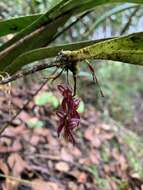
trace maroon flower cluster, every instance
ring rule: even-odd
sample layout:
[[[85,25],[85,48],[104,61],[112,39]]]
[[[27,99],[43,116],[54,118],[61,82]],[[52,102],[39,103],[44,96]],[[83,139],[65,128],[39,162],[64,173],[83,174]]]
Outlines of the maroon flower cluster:
[[[60,119],[59,124],[58,131],[57,129],[58,137],[59,137],[63,129],[64,137],[67,141],[73,142],[71,143],[75,144],[75,140],[73,136],[73,129],[75,129],[79,124],[80,120],[80,116],[78,112],[77,111],[80,101],[78,98],[73,97],[72,92],[72,91],[67,85],[66,87],[62,85],[58,85],[58,89],[63,97],[63,99],[60,107],[58,111],[57,110],[57,115],[59,118]]]

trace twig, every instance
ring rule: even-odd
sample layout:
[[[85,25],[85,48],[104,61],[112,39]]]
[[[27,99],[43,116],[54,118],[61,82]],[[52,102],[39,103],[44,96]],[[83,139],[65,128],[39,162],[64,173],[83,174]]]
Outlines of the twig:
[[[137,6],[134,10],[129,17],[127,22],[123,28],[122,29],[120,33],[120,35],[123,35],[128,29],[131,24],[132,20],[132,18],[136,15],[140,8],[140,6]]]
[[[18,178],[13,176],[1,174],[0,172],[0,177],[6,178],[12,181],[14,181],[26,184],[31,186],[32,184],[32,182],[27,180]],[[38,183],[37,182],[37,184],[38,184]]]
[[[52,40],[52,42],[65,32],[78,22],[92,11],[87,11],[89,12],[86,12],[80,16],[74,21],[67,26],[54,36],[54,38],[52,38],[51,42]]]
[[[13,75],[6,78],[4,78],[0,81],[0,85],[3,85],[13,81],[19,78],[21,78],[28,75],[33,74],[36,72],[43,70],[47,68],[55,67],[59,67],[63,65],[61,64],[57,64],[58,62],[56,61],[52,61],[54,62],[49,63],[51,64],[43,63],[39,65],[35,65],[29,69],[24,69]]]

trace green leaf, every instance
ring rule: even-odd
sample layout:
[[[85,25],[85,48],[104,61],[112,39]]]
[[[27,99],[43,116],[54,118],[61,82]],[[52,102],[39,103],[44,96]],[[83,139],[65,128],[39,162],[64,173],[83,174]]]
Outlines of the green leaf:
[[[31,128],[42,128],[44,126],[44,122],[40,120],[37,118],[32,118],[30,119],[26,122],[28,127]]]
[[[75,14],[86,11],[91,10],[92,10],[97,6],[107,4],[123,3],[132,3],[143,4],[143,0],[115,0],[117,1],[113,0],[86,0],[82,1],[72,0],[69,4],[71,3],[72,4],[72,8],[74,8],[74,14]]]
[[[33,15],[25,16],[14,18],[13,18],[5,20],[0,20],[0,37],[11,33],[16,33],[20,31],[21,30],[26,27],[40,17],[43,14],[37,14]]]
[[[80,42],[67,44],[59,45],[52,47],[48,47],[40,48],[30,51],[27,52],[22,54],[18,57],[8,66],[4,69],[4,70],[10,74],[12,74],[18,71],[22,67],[32,62],[47,58],[49,58],[57,56],[58,52],[60,52],[62,50],[75,50],[98,42],[108,40],[106,39],[101,39],[99,40],[90,41],[86,41]]]
[[[80,101],[80,102],[79,106],[77,110],[79,113],[83,113],[85,109],[85,106],[83,101]]]
[[[97,28],[98,28],[98,26],[104,22],[107,18],[111,16],[127,10],[129,9],[133,9],[139,6],[139,5],[132,4],[130,5],[123,5],[117,6],[110,10],[105,12],[106,13],[102,15],[98,18],[97,19],[95,23],[93,23],[93,24],[89,29],[84,35],[84,37],[85,37],[89,36],[91,32]]]
[[[111,60],[116,61],[133,64],[136,65],[143,65],[143,32],[138,32],[140,33],[135,33],[127,36],[119,37],[114,39],[108,40],[101,42],[93,44],[95,45],[88,46],[84,48],[80,49],[76,51],[63,51],[64,56],[71,57],[71,60],[69,58],[69,61],[80,61],[87,59],[94,59]]]
[[[35,104],[39,106],[44,106],[42,105],[50,104],[50,105],[54,107],[52,108],[57,108],[59,104],[59,102],[57,98],[56,99],[56,95],[55,97],[52,92],[43,92],[41,93],[35,97]]]
[[[38,48],[42,46],[46,46],[46,44],[50,43],[51,40],[55,34],[56,34],[59,27],[64,25],[67,20],[69,17],[69,15],[65,15],[67,16],[59,17],[59,18],[48,25],[46,25],[42,27],[37,31],[33,33],[29,36],[28,36],[23,40],[19,42],[7,51],[2,51],[0,54],[0,69],[1,71],[5,69],[5,67],[12,63],[12,61],[16,58],[21,54],[26,52],[27,51]]]
[[[53,22],[54,18],[55,20],[59,17],[63,15],[62,14],[58,15],[58,11],[64,4],[67,0],[61,0],[63,1],[58,3],[44,14],[43,14],[37,19],[35,21],[31,23],[26,27],[10,40],[6,43],[0,47],[0,51],[1,51],[15,43],[26,36],[43,26],[47,25]],[[53,17],[53,15],[56,10],[57,14],[55,19],[55,17]],[[55,26],[56,28],[56,25]]]
[[[52,40],[57,32],[59,27],[62,27],[72,14],[72,11],[67,12],[64,14],[62,14],[62,8],[67,0],[62,0],[62,2],[61,2],[41,16],[21,31],[10,40],[6,43],[1,46],[0,49],[0,70],[2,71],[7,66],[17,57],[21,54],[27,51],[41,47],[48,45]],[[57,15],[53,12],[56,11]],[[6,47],[7,48],[9,49],[5,51]],[[10,47],[10,48],[7,47],[11,46]]]
[[[118,188],[116,189],[119,190],[123,190],[128,189],[128,185],[129,186],[127,181],[121,181],[119,184]]]
[[[96,6],[105,4],[110,3],[115,3],[115,1],[111,0],[86,0],[82,1],[72,0],[62,0],[52,8],[42,15],[37,19],[21,31],[10,40],[6,43],[1,46],[0,49],[1,53],[0,54],[0,70],[2,71],[9,65],[19,56],[24,53],[31,50],[45,46],[47,46],[52,40],[57,33],[59,27],[62,27],[71,16],[79,14],[89,10],[93,10]],[[123,3],[127,2],[134,3],[143,3],[143,1],[141,0],[116,0],[116,3]]]

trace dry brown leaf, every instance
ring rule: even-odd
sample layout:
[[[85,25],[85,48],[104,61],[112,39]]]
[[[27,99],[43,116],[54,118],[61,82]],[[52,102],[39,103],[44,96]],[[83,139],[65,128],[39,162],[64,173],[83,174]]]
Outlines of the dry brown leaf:
[[[12,137],[17,137],[15,138],[20,137],[24,132],[25,134],[26,129],[24,125],[20,125],[15,128],[16,127],[9,127],[4,131],[4,135],[6,135]]]
[[[87,140],[91,141],[91,143],[94,147],[99,148],[101,146],[101,142],[102,143],[100,138],[98,137],[100,137],[99,134],[96,134],[101,132],[96,129],[90,127],[90,128],[86,130],[84,136]]]
[[[100,162],[100,154],[97,150],[93,149],[90,151],[89,157],[92,163],[97,164],[97,166]]]
[[[0,153],[9,153],[10,151],[10,153],[19,151],[21,148],[21,146],[18,142],[18,145],[15,145],[15,144],[11,147],[4,146],[0,145]]]
[[[68,183],[68,189],[73,190],[79,190],[79,188],[77,184],[71,181],[71,182]]]
[[[73,162],[73,160],[74,160],[72,155],[64,148],[62,148],[61,153],[61,159],[65,161]]]
[[[19,140],[16,139],[13,144],[12,146],[13,152],[17,152],[21,150],[22,149],[22,145]]]
[[[78,162],[80,163],[78,164],[87,165],[91,165],[92,163],[90,159],[88,158],[80,158]]]
[[[82,172],[76,169],[72,170],[72,172],[71,170],[70,175],[74,176],[77,180],[78,183],[83,183],[83,184],[87,182],[87,174],[84,172]]]
[[[85,172],[81,172],[80,174],[79,172],[78,181],[80,183],[86,183],[87,179],[87,174]]]
[[[9,172],[8,167],[3,161],[4,160],[0,160],[0,167],[1,173],[2,171],[4,175],[8,175]]]
[[[25,111],[23,110],[18,116],[18,118],[25,122],[29,120],[31,118],[29,114]]]
[[[110,175],[110,166],[106,164],[102,167],[104,168],[104,173],[108,175],[109,173]]]
[[[0,160],[0,173],[5,176],[5,180],[3,182],[2,187],[3,185],[3,190],[11,190],[15,187],[17,186],[17,182],[11,180],[7,177],[9,174],[10,173],[8,167],[3,161],[4,160]],[[1,182],[2,184],[2,181]]]
[[[19,182],[12,180],[8,178],[6,178],[6,181],[4,185],[3,190],[13,190],[18,189],[16,187],[18,186]]]
[[[22,99],[17,97],[13,97],[12,100],[12,105],[13,103],[16,107],[21,108],[23,105],[23,100]]]
[[[12,170],[13,176],[18,177],[19,177],[22,171],[26,168],[28,168],[28,165],[27,164],[22,158],[19,154],[15,153],[14,153],[10,155],[8,159],[8,163],[9,165]]]
[[[113,138],[114,136],[114,134],[109,132],[107,132],[109,133],[105,132],[103,133],[102,134],[102,138],[105,140],[109,140]]]
[[[12,142],[12,139],[11,138],[3,137],[1,135],[0,141],[0,145],[5,146],[10,146]]]
[[[72,152],[71,152],[75,159],[77,156],[77,158],[81,157],[82,154],[80,150],[76,147],[72,147]]]
[[[68,172],[70,168],[68,163],[64,162],[59,162],[55,164],[55,168],[57,171],[64,172]]]
[[[57,184],[53,182],[48,182],[38,179],[34,179],[36,180],[33,180],[31,184],[32,184],[33,190],[62,190],[62,188],[59,188],[61,187]]]
[[[111,130],[112,128],[112,126],[104,123],[103,122],[100,126],[101,128],[107,131]]]
[[[30,140],[30,144],[35,145],[35,146],[39,143],[40,139],[40,136],[34,135],[33,135]]]
[[[100,147],[102,144],[102,142],[100,138],[98,137],[100,136],[94,135],[92,141],[91,142],[92,146],[96,148],[100,148]]]
[[[93,130],[94,132],[93,128],[89,127],[91,128],[88,128],[85,132],[84,136],[87,140],[92,141],[93,137]]]
[[[34,134],[41,136],[46,136],[44,137],[50,136],[51,136],[51,135],[48,129],[40,128],[35,128],[34,130]]]
[[[126,171],[127,167],[128,166],[127,161],[123,155],[120,155],[119,157],[120,167],[122,168],[119,168],[123,171]]]

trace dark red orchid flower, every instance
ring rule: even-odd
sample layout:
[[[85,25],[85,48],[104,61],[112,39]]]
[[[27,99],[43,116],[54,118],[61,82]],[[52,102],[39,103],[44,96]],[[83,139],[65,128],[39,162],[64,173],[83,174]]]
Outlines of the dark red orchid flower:
[[[70,87],[61,85],[58,85],[58,89],[63,97],[63,99],[60,107],[58,111],[57,112],[57,116],[58,116],[60,120],[59,121],[59,126],[57,132],[59,137],[63,129],[64,137],[67,141],[73,142],[71,143],[75,144],[75,140],[73,136],[73,129],[75,129],[79,124],[80,120],[80,116],[78,112],[77,111],[80,101],[79,99],[74,97],[72,94],[72,89]]]

